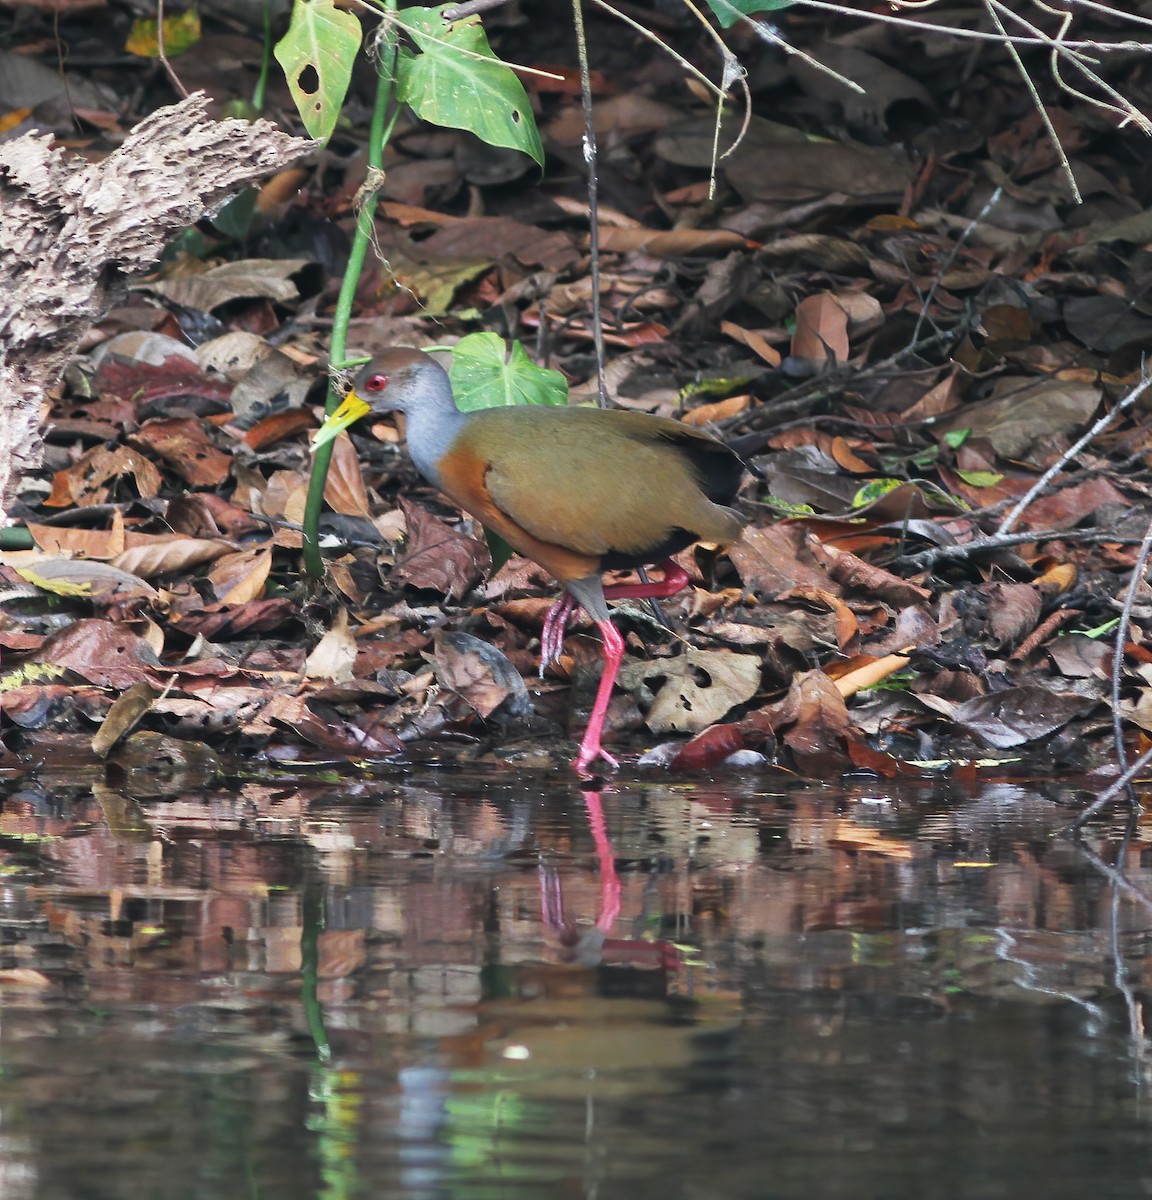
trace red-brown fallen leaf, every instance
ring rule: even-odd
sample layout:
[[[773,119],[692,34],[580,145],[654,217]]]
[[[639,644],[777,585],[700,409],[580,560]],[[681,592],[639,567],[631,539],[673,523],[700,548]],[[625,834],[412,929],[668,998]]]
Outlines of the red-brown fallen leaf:
[[[441,633],[435,640],[434,657],[437,681],[444,687],[462,697],[481,718],[488,719],[513,693],[519,684],[519,690],[524,691],[523,679],[504,658],[502,668],[496,663],[495,656],[503,657],[494,647],[488,646],[489,654],[482,652],[477,639]]]
[[[358,456],[349,438],[341,437],[335,440],[324,492],[324,500],[335,512],[346,515],[361,516],[370,520],[373,516]]]
[[[42,724],[55,706],[69,701],[75,688],[71,685],[56,683],[42,684],[26,684],[0,692],[0,711],[11,721],[22,728],[37,728]]]
[[[39,649],[45,639],[43,635],[16,629],[0,630],[0,648],[18,652],[22,652]]]
[[[743,722],[714,725],[698,734],[678,749],[670,764],[670,770],[691,772],[711,769],[736,752],[763,741],[766,730],[756,739],[749,739]]]
[[[900,776],[918,776],[922,774],[919,770],[888,754],[873,749],[858,735],[854,734],[846,739],[845,748],[849,759],[853,765],[859,768],[873,771],[882,778],[894,778]]]
[[[904,607],[929,601],[932,593],[928,590],[908,582],[882,568],[866,562],[849,551],[822,545],[812,551],[816,558],[827,563],[830,577],[844,589],[864,592],[878,597],[897,607]]]
[[[839,593],[840,589],[814,559],[815,539],[797,524],[747,528],[740,541],[728,549],[728,556],[735,566],[745,587],[762,596],[771,596],[798,587],[810,587]]]
[[[184,632],[192,636],[200,635],[211,641],[250,636],[279,629],[299,615],[296,603],[286,596],[253,600],[240,605],[220,604],[205,605],[202,610],[176,615],[170,621]]]
[[[1002,649],[1014,645],[1034,628],[1040,616],[1042,603],[1040,593],[1030,584],[992,581],[981,585],[980,591],[986,599],[988,608],[988,624],[996,649]]]
[[[26,527],[38,548],[50,554],[79,556],[97,559],[111,559],[124,549],[125,537],[122,514],[117,510],[113,530],[102,530],[46,525],[28,521]]]
[[[755,244],[742,235],[729,230],[689,228],[662,230],[638,228],[610,228],[600,230],[600,246],[603,251],[626,253],[642,251],[655,257],[674,257],[703,254],[721,254],[736,250],[755,248]]]
[[[421,629],[409,628],[392,636],[364,639],[360,639],[357,663],[358,670],[373,673],[392,668],[399,662],[417,660],[417,656],[427,649],[432,639],[430,634]]]
[[[404,743],[391,731],[366,713],[364,726],[342,721],[325,721],[310,713],[287,720],[277,712],[276,718],[287,724],[306,741],[330,753],[347,758],[391,758],[404,753]]]
[[[791,589],[778,595],[778,600],[785,603],[793,599],[799,599],[827,607],[834,614],[836,631],[836,644],[843,651],[859,632],[859,625],[856,616],[840,598],[826,587],[813,587],[809,586]]]
[[[212,538],[222,534],[234,540],[267,527],[265,523],[254,519],[250,513],[212,492],[185,495],[175,498],[169,503],[166,518],[173,530],[193,537]]]
[[[772,367],[779,367],[782,361],[782,354],[760,334],[755,331],[747,329],[733,322],[725,320],[721,322],[721,331],[738,342],[745,345]]]
[[[168,418],[146,421],[130,439],[133,445],[140,445],[158,455],[182,478],[192,487],[217,487],[228,479],[232,461],[231,456],[217,449],[208,436],[202,423],[191,418]]]
[[[920,397],[918,401],[897,415],[897,420],[901,423],[912,422],[940,416],[958,406],[962,402],[964,385],[961,381],[959,367],[954,367],[952,371]]]
[[[791,750],[801,770],[819,777],[840,773],[845,756],[844,739],[855,736],[844,700],[832,680],[822,671],[814,670],[801,673],[794,677],[788,696],[775,707],[780,714],[781,724],[792,723],[781,739]]]
[[[243,442],[254,450],[259,451],[304,431],[315,427],[316,421],[308,409],[289,409],[284,411],[268,415],[258,421],[244,435]]]
[[[408,531],[408,545],[404,556],[397,562],[396,573],[411,586],[436,590],[455,599],[462,597],[482,576],[489,558],[486,546],[476,539],[468,537],[451,529],[426,509],[402,499],[400,505],[405,515]]]
[[[795,332],[792,339],[791,352],[794,357],[821,364],[832,358],[835,363],[846,363],[850,353],[848,333],[848,315],[835,296],[826,292],[806,297],[797,306],[795,316]]]
[[[702,427],[740,414],[748,410],[751,404],[751,395],[743,394],[719,401],[702,404],[686,412],[682,417],[683,423],[696,427]]]
[[[102,444],[90,450],[68,469],[58,472],[54,480],[52,495],[43,502],[60,508],[72,502],[82,506],[105,503],[113,492],[108,482],[127,476],[133,477],[140,498],[149,499],[158,495],[162,482],[159,471],[149,460],[128,446],[121,445],[110,449]],[[68,499],[60,499],[60,495],[66,495]]]
[[[1027,508],[1017,526],[1019,532],[1031,529],[1072,528],[1100,508],[1113,505],[1126,509],[1131,502],[1128,497],[1106,478],[1100,477],[1079,483],[1038,499]]]
[[[65,667],[89,682],[101,686],[123,689],[154,677],[153,673],[161,664],[147,641],[122,625],[98,619],[83,619],[46,640],[37,660]]]
[[[233,386],[232,382],[208,375],[196,362],[179,355],[172,355],[159,365],[128,359],[116,354],[108,354],[101,362],[97,372],[97,387],[101,397],[117,399],[141,406],[163,401],[170,405],[189,398],[212,401],[222,409],[228,408]]]

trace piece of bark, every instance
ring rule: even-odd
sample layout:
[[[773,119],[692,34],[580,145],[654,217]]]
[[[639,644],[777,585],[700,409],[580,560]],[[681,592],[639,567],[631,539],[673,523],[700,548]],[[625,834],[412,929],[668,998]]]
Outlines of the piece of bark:
[[[154,264],[167,240],[241,188],[312,153],[315,143],[288,135],[266,121],[212,120],[204,95],[197,94],[148,116],[104,162],[90,163],[51,145],[51,135],[30,134],[0,147],[0,527],[7,522],[7,512],[22,475],[41,463],[40,415],[47,388],[58,379],[83,334],[116,302],[128,278]]]

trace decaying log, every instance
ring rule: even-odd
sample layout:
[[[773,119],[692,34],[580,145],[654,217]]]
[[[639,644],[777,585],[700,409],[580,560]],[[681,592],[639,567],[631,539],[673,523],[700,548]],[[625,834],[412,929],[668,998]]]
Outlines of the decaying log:
[[[116,302],[128,278],[153,265],[168,239],[236,191],[312,152],[315,144],[286,134],[266,121],[211,120],[203,94],[149,115],[105,161],[93,164],[52,146],[50,135],[31,134],[0,147],[0,525],[7,524],[7,513],[21,476],[41,463],[40,417],[46,389],[58,379],[83,334]]]

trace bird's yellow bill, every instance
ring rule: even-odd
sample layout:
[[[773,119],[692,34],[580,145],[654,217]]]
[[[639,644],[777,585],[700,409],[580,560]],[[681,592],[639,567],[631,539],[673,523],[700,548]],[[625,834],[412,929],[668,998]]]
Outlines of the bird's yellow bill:
[[[316,450],[331,442],[342,432],[370,411],[370,406],[353,391],[348,393],[336,410],[329,415],[313,436],[311,449]]]

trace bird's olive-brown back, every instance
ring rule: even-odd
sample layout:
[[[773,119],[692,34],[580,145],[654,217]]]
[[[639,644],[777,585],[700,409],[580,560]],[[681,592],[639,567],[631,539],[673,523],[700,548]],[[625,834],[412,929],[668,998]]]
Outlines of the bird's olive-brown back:
[[[597,558],[613,552],[640,557],[666,543],[673,531],[686,530],[697,539],[728,544],[738,539],[743,523],[736,513],[709,498],[703,473],[693,464],[692,443],[700,438],[709,453],[730,454],[718,441],[676,422],[641,414],[613,410],[517,407],[472,413],[461,436],[469,453],[486,462],[485,486],[496,507],[536,538]]]

